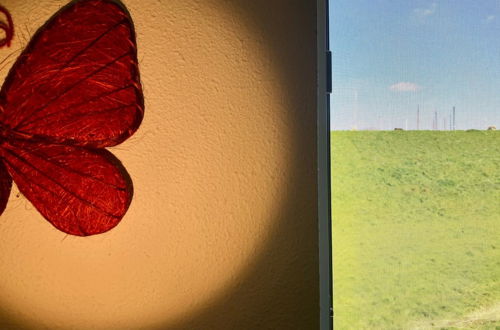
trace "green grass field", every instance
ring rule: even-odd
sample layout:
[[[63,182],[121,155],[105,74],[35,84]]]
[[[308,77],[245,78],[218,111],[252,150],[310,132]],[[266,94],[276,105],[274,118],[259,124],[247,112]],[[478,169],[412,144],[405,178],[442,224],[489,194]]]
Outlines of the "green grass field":
[[[339,131],[332,133],[332,223],[333,233],[335,330],[352,329],[500,329],[500,131]]]

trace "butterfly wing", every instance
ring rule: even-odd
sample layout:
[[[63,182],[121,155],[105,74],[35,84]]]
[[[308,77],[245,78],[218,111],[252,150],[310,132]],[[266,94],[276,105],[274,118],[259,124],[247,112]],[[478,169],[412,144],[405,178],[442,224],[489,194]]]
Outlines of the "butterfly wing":
[[[44,26],[39,29],[10,71],[0,92],[0,121],[5,128],[23,136],[50,143],[57,143],[99,148],[116,145],[122,142],[135,132],[143,119],[143,99],[138,69],[135,33],[131,19],[125,8],[114,1],[106,0],[83,0],[70,3],[53,16]]]
[[[57,145],[50,145],[43,143],[17,140],[13,140],[3,144],[2,150],[4,163],[23,195],[30,200],[37,210],[57,228],[66,233],[74,235],[84,236],[102,233],[116,226],[128,209],[132,196],[132,188],[131,181],[120,162],[111,153],[104,149],[89,149],[75,146]],[[0,184],[0,194],[6,193],[6,189]]]
[[[2,214],[6,207],[9,197],[11,189],[12,183],[12,179],[7,170],[4,164],[0,160],[0,215]]]
[[[0,92],[0,121],[1,155],[6,168],[15,181],[19,189],[45,218],[57,228],[69,234],[84,236],[101,233],[113,228],[121,219],[127,210],[132,197],[132,186],[130,178],[121,164],[111,153],[101,148],[119,144],[135,132],[143,119],[143,100],[137,65],[135,34],[130,17],[123,6],[112,0],[81,0],[71,2],[52,17],[33,37],[10,71]],[[4,187],[0,181],[0,196],[6,195],[9,182],[5,181]]]

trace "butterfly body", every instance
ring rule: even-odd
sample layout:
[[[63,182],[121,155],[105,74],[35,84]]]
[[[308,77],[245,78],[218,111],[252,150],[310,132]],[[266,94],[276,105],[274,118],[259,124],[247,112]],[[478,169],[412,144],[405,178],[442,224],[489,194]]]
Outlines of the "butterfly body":
[[[122,143],[137,130],[143,118],[144,106],[137,61],[137,50],[133,25],[130,17],[123,5],[111,0],[82,0],[72,2],[60,10],[37,32],[11,69],[0,92],[0,212],[5,208],[13,179],[21,192],[50,223],[63,232],[74,235],[84,236],[102,233],[116,226],[125,214],[132,199],[132,181],[120,161],[104,148]]]

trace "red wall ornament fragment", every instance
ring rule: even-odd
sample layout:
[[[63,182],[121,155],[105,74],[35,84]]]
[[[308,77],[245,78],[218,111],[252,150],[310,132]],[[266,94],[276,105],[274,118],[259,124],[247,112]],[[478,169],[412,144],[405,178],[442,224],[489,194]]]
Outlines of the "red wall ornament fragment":
[[[10,47],[14,32],[14,27],[12,18],[8,10],[4,7],[0,5],[0,13],[1,13],[5,16],[6,22],[0,21],[0,29],[4,31],[5,35],[5,37],[1,38],[0,41],[0,48],[4,47],[5,46]]]

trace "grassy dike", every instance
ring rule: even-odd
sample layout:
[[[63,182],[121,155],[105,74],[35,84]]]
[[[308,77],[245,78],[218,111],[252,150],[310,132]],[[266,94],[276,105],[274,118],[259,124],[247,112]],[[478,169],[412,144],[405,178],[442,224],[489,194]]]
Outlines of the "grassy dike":
[[[473,329],[500,329],[500,300],[500,131],[332,131],[332,223],[333,233],[335,329],[452,329],[462,327]]]

